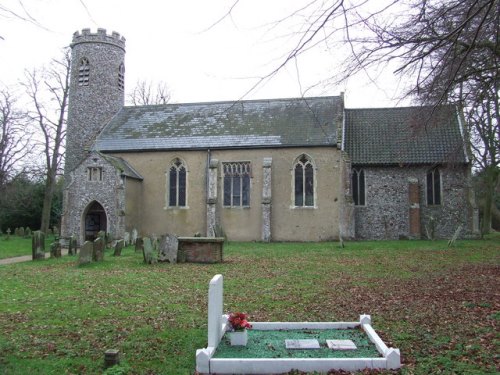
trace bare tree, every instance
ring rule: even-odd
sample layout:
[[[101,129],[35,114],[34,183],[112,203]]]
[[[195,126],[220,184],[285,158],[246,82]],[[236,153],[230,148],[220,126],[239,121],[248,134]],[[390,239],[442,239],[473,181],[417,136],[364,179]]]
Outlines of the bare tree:
[[[151,81],[140,80],[142,81],[138,81],[135,87],[132,92],[128,96],[129,102],[133,105],[139,106],[142,105],[146,105],[167,104],[170,100],[171,96],[166,83],[162,81],[158,82],[155,86]]]
[[[38,127],[42,136],[42,140],[39,144],[44,157],[46,185],[43,204],[41,223],[41,230],[47,232],[50,222],[50,217],[57,176],[61,171],[61,165],[64,149],[64,142],[66,131],[66,123],[68,100],[71,58],[69,50],[65,50],[61,59],[53,60],[49,68],[27,72],[25,86],[33,107],[30,113],[30,117]]]
[[[31,132],[28,128],[28,122],[26,113],[17,108],[16,98],[5,88],[0,91],[0,193],[2,192],[5,185],[12,178],[14,173],[20,172],[21,164],[31,152],[33,147],[30,141]]]

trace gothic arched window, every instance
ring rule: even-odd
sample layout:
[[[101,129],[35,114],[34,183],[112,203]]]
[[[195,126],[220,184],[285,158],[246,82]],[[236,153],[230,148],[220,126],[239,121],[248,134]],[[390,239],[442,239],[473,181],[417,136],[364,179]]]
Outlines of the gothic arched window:
[[[181,159],[178,158],[174,159],[168,172],[168,207],[186,207],[186,179],[187,173],[185,165]]]
[[[307,155],[303,154],[296,160],[294,167],[294,205],[298,207],[312,207],[315,203],[314,185],[315,171],[312,161]]]
[[[125,68],[123,63],[121,64],[120,64],[118,72],[118,85],[119,89],[123,91],[124,90],[125,72]]]
[[[89,60],[85,57],[80,60],[80,61],[78,73],[78,85],[81,86],[87,86],[89,85],[90,65]]]

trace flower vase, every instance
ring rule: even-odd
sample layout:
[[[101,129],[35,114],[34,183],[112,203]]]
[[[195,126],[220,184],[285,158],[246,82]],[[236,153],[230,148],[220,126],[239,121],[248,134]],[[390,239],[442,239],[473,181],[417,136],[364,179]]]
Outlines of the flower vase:
[[[248,337],[248,333],[246,329],[245,330],[239,331],[230,332],[230,338],[231,346],[245,346],[247,345]]]

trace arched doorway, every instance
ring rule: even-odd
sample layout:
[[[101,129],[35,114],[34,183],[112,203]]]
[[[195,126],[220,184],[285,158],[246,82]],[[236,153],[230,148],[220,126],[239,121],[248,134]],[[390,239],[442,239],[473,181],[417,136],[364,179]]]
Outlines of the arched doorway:
[[[95,201],[92,201],[87,207],[84,214],[84,241],[92,241],[96,239],[99,231],[107,231],[107,220],[106,213],[102,205]]]

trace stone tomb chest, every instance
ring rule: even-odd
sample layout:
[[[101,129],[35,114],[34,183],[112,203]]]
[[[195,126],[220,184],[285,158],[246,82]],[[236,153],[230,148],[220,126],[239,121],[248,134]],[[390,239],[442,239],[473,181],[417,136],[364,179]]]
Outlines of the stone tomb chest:
[[[224,238],[218,237],[213,238],[209,237],[178,237],[178,256],[177,261],[181,263],[185,262],[206,263],[219,263],[223,261],[223,252]]]

